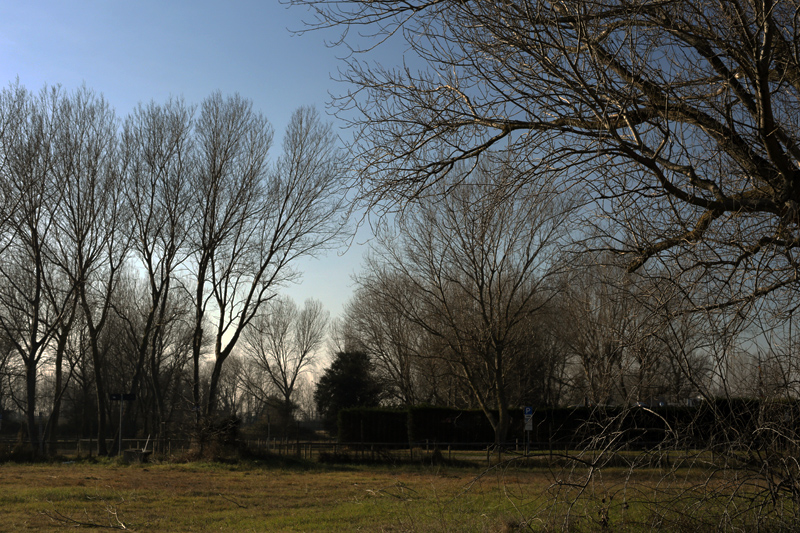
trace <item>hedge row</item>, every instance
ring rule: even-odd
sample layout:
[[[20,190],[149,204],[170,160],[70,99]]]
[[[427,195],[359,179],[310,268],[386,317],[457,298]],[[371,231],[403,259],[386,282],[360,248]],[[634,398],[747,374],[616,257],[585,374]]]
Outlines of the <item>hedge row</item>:
[[[408,442],[407,415],[406,411],[381,408],[350,408],[340,410],[338,414],[338,437],[340,442],[364,442],[401,443]]]
[[[794,428],[800,420],[800,404],[796,402],[762,403],[757,400],[745,399],[722,400],[703,401],[692,407],[671,406],[653,407],[564,407],[535,409],[532,415],[530,437],[531,442],[558,444],[562,443],[603,445],[610,442],[615,446],[625,443],[655,443],[668,439],[674,443],[693,446],[736,441],[758,433],[755,428],[778,424]],[[339,438],[340,442],[391,443],[423,442],[476,443],[493,442],[494,432],[483,411],[421,406],[404,409],[355,408],[342,410],[339,415]],[[508,436],[510,440],[524,438],[524,416],[522,410],[513,410]]]

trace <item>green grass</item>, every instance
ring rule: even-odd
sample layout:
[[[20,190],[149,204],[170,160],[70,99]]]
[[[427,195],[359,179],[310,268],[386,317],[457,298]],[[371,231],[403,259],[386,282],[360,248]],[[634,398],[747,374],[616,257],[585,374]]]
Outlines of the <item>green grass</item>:
[[[581,489],[569,484],[585,479],[585,471],[526,467],[462,468],[428,466],[355,466],[339,467],[298,462],[284,464],[274,459],[233,464],[202,463],[137,465],[126,466],[113,461],[77,462],[70,464],[0,465],[0,531],[59,531],[78,526],[100,528],[124,526],[133,531],[327,531],[447,532],[558,531],[565,529],[573,531],[645,531],[659,526],[665,531],[716,531],[726,511],[725,498],[710,499],[725,480],[709,480],[704,472],[683,471],[669,477],[654,469],[631,473],[623,468],[605,470]]]

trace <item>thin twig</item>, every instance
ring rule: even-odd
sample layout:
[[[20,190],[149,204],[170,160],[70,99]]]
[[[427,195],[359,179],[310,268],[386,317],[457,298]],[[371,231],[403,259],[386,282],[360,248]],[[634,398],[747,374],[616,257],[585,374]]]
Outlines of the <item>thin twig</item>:
[[[75,527],[96,528],[100,528],[124,530],[128,529],[126,525],[119,520],[116,510],[109,506],[106,507],[106,511],[116,520],[117,525],[106,525],[88,521],[90,522],[79,521],[64,514],[55,509],[53,502],[49,501],[47,502],[54,506],[52,511],[40,511],[41,514],[56,522],[60,522]]]

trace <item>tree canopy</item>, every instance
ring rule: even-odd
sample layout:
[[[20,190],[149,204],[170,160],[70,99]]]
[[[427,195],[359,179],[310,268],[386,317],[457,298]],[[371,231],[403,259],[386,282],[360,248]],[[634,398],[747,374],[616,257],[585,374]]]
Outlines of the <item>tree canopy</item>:
[[[325,427],[330,432],[335,432],[338,414],[341,409],[353,407],[373,407],[378,405],[381,398],[381,387],[372,373],[372,367],[369,357],[364,352],[337,352],[330,366],[319,379],[314,395],[314,400]]]
[[[311,25],[343,28],[342,40],[354,49],[341,74],[349,89],[337,102],[341,115],[354,126],[353,154],[358,162],[363,198],[373,205],[387,201],[396,206],[427,191],[462,161],[473,162],[499,147],[509,150],[529,172],[560,170],[571,185],[590,194],[594,202],[585,212],[584,228],[592,228],[593,246],[616,251],[631,271],[667,268],[695,305],[713,306],[751,299],[795,284],[798,275],[797,247],[800,242],[800,155],[797,106],[800,95],[797,2],[761,0],[659,1],[580,0],[466,1],[442,0],[400,2],[296,0],[317,10]],[[384,42],[403,39],[408,65],[392,69],[370,62],[370,51]],[[700,281],[710,290],[693,291]]]

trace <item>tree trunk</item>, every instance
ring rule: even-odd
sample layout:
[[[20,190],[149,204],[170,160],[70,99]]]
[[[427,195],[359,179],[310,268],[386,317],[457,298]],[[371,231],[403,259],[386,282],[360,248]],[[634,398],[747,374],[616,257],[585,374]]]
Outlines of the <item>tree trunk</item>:
[[[284,429],[283,427],[284,438],[289,439],[289,430],[292,424],[293,420],[293,408],[290,397],[290,394],[285,394],[282,409],[282,414]]]
[[[164,428],[164,424],[166,420],[163,392],[161,389],[160,376],[160,371],[158,363],[157,354],[158,342],[156,337],[158,334],[157,332],[153,339],[150,356],[150,374],[152,388],[156,406],[156,415],[155,428],[157,433],[161,433]],[[164,434],[160,436],[164,439]]]
[[[98,416],[98,426],[97,437],[98,443],[97,454],[103,456],[108,455],[108,450],[106,442],[107,429],[106,426],[107,421],[106,412],[106,393],[104,379],[101,372],[102,366],[99,362],[99,354],[97,354],[97,350],[94,346],[92,349],[93,355],[93,362],[95,369],[95,389],[97,402]]]
[[[55,454],[57,450],[58,428],[60,416],[60,410],[62,398],[66,386],[63,382],[63,361],[69,336],[74,322],[76,312],[77,301],[73,299],[69,317],[66,322],[62,323],[57,332],[56,341],[55,382],[52,411],[47,427],[48,449],[48,454]]]
[[[155,429],[156,433],[160,433],[164,427],[165,417],[164,395],[161,386],[160,377],[159,356],[163,351],[162,334],[163,336],[163,325],[165,321],[167,298],[169,291],[169,280],[167,280],[161,293],[159,299],[159,306],[158,317],[151,336],[150,337],[150,371],[151,383],[156,405],[156,412]]]
[[[220,354],[216,358],[210,381],[204,412],[206,419],[210,420],[216,410],[217,405],[217,389],[218,389],[222,366],[227,356],[226,354]]]
[[[201,412],[200,379],[199,371],[200,369],[200,356],[202,348],[203,338],[203,331],[202,327],[204,318],[203,297],[208,259],[206,255],[200,259],[198,270],[197,285],[195,297],[195,327],[192,340],[192,352],[193,372],[192,395],[195,429],[195,433],[200,431]]]
[[[499,414],[497,424],[495,430],[495,446],[501,446],[506,442],[510,423],[510,416],[508,408],[506,405],[499,405]]]
[[[48,439],[48,455],[55,455],[57,451],[58,425],[59,421],[63,381],[63,351],[61,338],[59,338],[56,356],[55,367],[55,378],[53,402],[51,414],[49,418],[46,430]]]
[[[27,426],[30,445],[33,453],[38,455],[40,445],[38,428],[36,424],[36,388],[37,382],[36,378],[37,362],[36,358],[32,356],[25,361],[26,377],[26,394]]]

